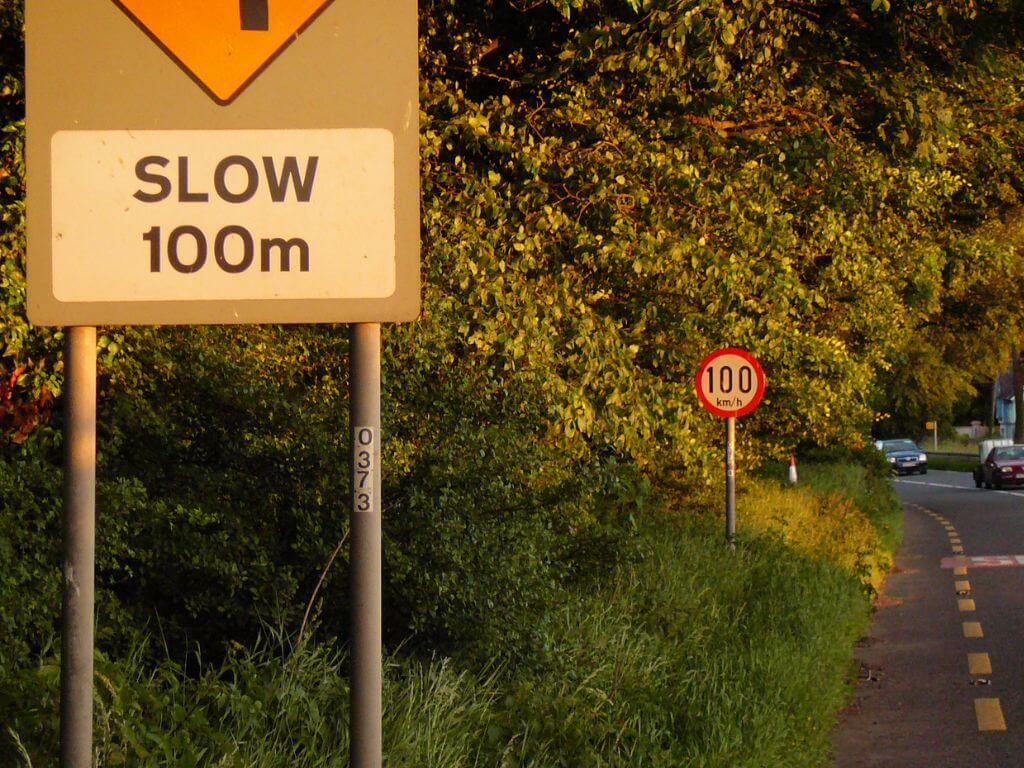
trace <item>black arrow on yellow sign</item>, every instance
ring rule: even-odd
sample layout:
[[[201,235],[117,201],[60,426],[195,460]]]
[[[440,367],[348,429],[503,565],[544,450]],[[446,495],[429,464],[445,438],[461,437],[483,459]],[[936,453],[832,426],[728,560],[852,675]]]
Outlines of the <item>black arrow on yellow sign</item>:
[[[269,30],[269,17],[268,4],[269,0],[240,0],[241,29],[249,31],[265,31]]]

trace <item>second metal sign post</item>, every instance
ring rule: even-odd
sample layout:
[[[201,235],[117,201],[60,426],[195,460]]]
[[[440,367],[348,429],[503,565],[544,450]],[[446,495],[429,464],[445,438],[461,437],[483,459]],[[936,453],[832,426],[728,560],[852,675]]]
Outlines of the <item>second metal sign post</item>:
[[[352,492],[350,565],[351,573],[351,599],[350,768],[382,768],[382,547],[380,432],[380,385],[381,337],[379,324],[355,324],[350,327],[350,383],[351,481]]]

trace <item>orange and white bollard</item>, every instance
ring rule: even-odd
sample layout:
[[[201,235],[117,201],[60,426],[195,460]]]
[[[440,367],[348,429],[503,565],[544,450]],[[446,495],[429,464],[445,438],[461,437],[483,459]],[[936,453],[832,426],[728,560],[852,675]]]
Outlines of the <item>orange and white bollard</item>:
[[[798,477],[796,465],[795,461],[795,457],[791,455],[789,460],[788,479],[791,484],[797,483]]]

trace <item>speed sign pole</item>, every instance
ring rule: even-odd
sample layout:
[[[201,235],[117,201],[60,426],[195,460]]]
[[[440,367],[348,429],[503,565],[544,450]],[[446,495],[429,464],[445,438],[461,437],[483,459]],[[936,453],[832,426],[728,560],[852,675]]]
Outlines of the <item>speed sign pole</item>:
[[[735,417],[731,416],[726,418],[726,537],[730,544],[734,542],[735,532],[735,421]]]
[[[701,404],[713,414],[726,419],[726,499],[726,538],[730,544],[734,543],[736,518],[735,505],[735,438],[736,418],[751,412],[761,401],[765,388],[765,378],[761,366],[751,354],[741,349],[728,347],[717,350],[709,355],[701,362],[696,375],[696,390]]]

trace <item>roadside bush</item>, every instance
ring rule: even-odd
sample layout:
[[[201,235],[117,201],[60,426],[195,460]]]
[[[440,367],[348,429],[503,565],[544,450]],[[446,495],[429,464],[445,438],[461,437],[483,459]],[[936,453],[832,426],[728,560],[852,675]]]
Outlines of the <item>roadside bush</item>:
[[[857,453],[854,461],[836,461],[806,464],[801,470],[802,481],[820,492],[839,494],[853,502],[858,510],[870,521],[881,538],[882,551],[895,552],[901,542],[902,524],[902,505],[890,481],[890,469],[882,454],[871,447]]]
[[[744,493],[736,503],[739,530],[749,529],[776,533],[796,550],[810,557],[825,557],[856,577],[869,589],[877,589],[889,567],[888,556],[881,556],[881,538],[869,519],[847,498],[839,494],[818,494],[809,490],[760,487]]]
[[[53,636],[61,602],[61,492],[60,477],[54,466],[38,454],[43,452],[43,441],[38,440],[18,451],[23,460],[10,464],[0,455],[0,597],[0,688],[4,687],[5,675],[27,661],[30,654],[39,652]]]
[[[738,529],[761,533],[770,532],[780,536],[788,545],[807,556],[825,558],[858,578],[871,593],[877,590],[891,567],[891,557],[898,545],[902,519],[900,504],[888,479],[888,468],[869,463],[803,463],[800,468],[800,484],[792,488],[783,481],[752,483],[737,498]]]
[[[122,342],[133,351],[101,380],[97,521],[97,583],[100,589],[99,631],[106,650],[124,649],[136,630],[159,627],[168,646],[178,654],[197,642],[213,657],[230,640],[250,644],[268,620],[296,630],[321,570],[347,527],[346,341],[343,333],[331,337],[306,329],[187,328],[131,331]],[[456,375],[431,375],[422,360],[402,359],[404,377],[385,381],[387,409],[383,431],[387,635],[391,641],[486,660],[529,656],[538,645],[534,620],[562,586],[595,575],[624,557],[631,534],[627,516],[642,509],[650,487],[634,465],[612,452],[589,461],[566,454],[560,444],[537,432],[525,394],[486,399]],[[0,579],[6,657],[38,649],[59,618],[61,478],[60,419],[24,444],[0,447]],[[346,549],[320,591],[316,624],[326,636],[346,636],[348,609]],[[163,396],[169,392],[193,392],[190,400]],[[21,600],[25,588],[39,600]],[[211,346],[231,353],[210,354]]]
[[[569,585],[602,577],[619,562],[634,555],[630,517],[643,508],[651,489],[632,463],[617,461],[614,454],[588,462],[576,459],[532,429],[529,418],[514,414],[529,413],[530,405],[511,395],[485,408],[460,385],[442,376],[428,391],[443,403],[464,402],[461,410],[439,408],[408,432],[400,425],[392,432],[397,463],[404,470],[388,487],[384,511],[386,592],[393,642],[411,639],[414,644],[482,664],[528,658],[538,649],[537,617],[551,608]]]

